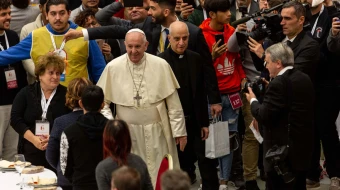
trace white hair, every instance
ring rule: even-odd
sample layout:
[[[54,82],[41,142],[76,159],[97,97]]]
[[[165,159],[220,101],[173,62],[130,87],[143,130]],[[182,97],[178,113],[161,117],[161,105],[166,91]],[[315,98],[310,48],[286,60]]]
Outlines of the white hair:
[[[126,40],[126,36],[130,33],[137,32],[143,35],[143,41],[146,42],[147,42],[146,36],[144,32],[140,29],[136,28],[132,28],[134,29],[131,29],[127,32],[125,36],[125,40]]]

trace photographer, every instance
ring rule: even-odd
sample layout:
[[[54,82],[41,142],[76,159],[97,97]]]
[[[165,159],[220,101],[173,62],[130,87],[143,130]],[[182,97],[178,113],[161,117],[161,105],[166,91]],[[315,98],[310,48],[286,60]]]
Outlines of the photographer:
[[[258,122],[263,124],[264,150],[264,166],[267,173],[266,190],[295,189],[306,189],[306,172],[309,166],[313,147],[311,145],[313,141],[313,126],[314,92],[313,85],[309,77],[300,71],[294,68],[294,55],[292,49],[283,43],[271,45],[265,52],[266,67],[269,71],[270,76],[273,80],[269,84],[265,93],[263,103],[259,103],[251,88],[248,88],[249,93],[246,93],[247,99],[250,102],[252,115]],[[281,155],[279,151],[275,152],[274,145],[286,150]],[[275,161],[271,157],[266,155],[274,155],[281,158]],[[278,167],[283,174],[281,176],[273,167]]]
[[[285,37],[282,41],[292,48],[294,55],[295,68],[305,73],[314,81],[316,68],[319,58],[320,51],[319,47],[318,42],[312,39],[303,29],[304,24],[305,20],[306,11],[304,7],[301,3],[294,1],[290,1],[282,6],[281,14],[282,18],[281,24]],[[265,59],[264,49],[261,44],[252,38],[249,38],[248,42],[251,53],[252,51],[257,59],[253,59],[255,65],[262,65],[264,57]]]

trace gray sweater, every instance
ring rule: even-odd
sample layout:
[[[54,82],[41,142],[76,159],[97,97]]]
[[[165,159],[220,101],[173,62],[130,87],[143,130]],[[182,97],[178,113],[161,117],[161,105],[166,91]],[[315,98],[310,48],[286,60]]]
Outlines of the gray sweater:
[[[109,190],[111,189],[110,184],[111,186],[111,175],[113,171],[119,168],[119,167],[115,161],[110,157],[108,157],[99,163],[96,168],[96,178],[98,189],[99,190]],[[140,157],[136,155],[131,153],[128,157],[128,166],[134,168],[140,173],[141,179],[141,189],[144,190],[153,190],[153,188],[150,177],[147,167],[145,163]]]

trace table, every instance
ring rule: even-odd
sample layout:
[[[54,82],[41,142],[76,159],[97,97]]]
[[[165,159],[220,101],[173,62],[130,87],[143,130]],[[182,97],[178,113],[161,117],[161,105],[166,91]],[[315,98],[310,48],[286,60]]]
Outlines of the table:
[[[23,177],[26,182],[26,179],[30,178],[33,176],[39,176],[39,178],[57,178],[56,174],[52,171],[48,169],[45,168],[43,172],[34,174],[22,174],[20,179],[19,173],[16,171],[7,171],[5,172],[6,173],[0,172],[0,189],[3,190],[20,190],[20,185],[15,185],[18,184]],[[32,188],[24,187],[23,190],[30,189]]]

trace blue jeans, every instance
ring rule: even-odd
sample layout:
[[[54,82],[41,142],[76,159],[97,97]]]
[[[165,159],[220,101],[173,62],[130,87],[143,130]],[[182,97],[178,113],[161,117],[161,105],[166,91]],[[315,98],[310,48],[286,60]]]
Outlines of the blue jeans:
[[[229,100],[228,95],[221,95],[222,103],[222,121],[228,121],[228,124],[229,132],[237,132],[238,125],[238,121],[239,109],[233,110],[233,109]],[[220,167],[220,180],[227,181],[228,181],[230,176],[232,164],[233,155],[233,151],[231,150],[230,149],[230,154],[223,156],[219,158],[218,159]],[[209,107],[209,118],[212,119],[212,117],[210,113],[210,105]],[[225,139],[228,140],[230,139]]]

